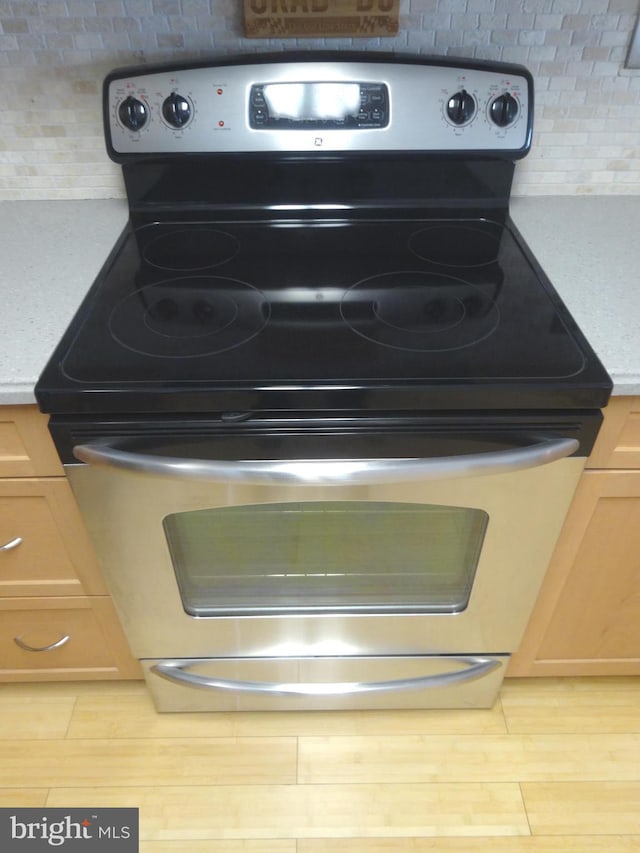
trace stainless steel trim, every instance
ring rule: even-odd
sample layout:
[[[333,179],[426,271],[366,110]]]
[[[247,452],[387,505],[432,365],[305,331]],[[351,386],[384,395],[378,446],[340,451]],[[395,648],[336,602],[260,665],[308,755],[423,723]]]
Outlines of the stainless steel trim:
[[[244,483],[292,484],[305,485],[351,485],[420,480],[451,479],[481,475],[508,473],[541,466],[569,456],[579,449],[579,441],[571,438],[543,439],[529,446],[501,451],[454,457],[381,459],[329,460],[316,459],[304,460],[193,460],[135,453],[119,449],[107,441],[74,446],[73,453],[77,459],[86,463],[178,478]]]
[[[175,660],[165,661],[151,667],[151,672],[170,681],[192,688],[244,692],[282,696],[329,696],[350,695],[364,693],[380,693],[443,687],[456,683],[471,681],[488,674],[500,666],[500,661],[493,658],[470,656],[462,656],[451,659],[467,665],[464,669],[450,671],[433,675],[378,682],[341,682],[275,683],[247,681],[194,675],[188,672],[188,668],[201,662],[197,660]]]
[[[21,537],[17,537],[0,546],[0,551],[9,551],[17,547],[22,544],[23,540]]]
[[[461,152],[473,150],[525,151],[530,137],[529,113],[534,92],[526,77],[509,71],[507,80],[503,68],[470,68],[462,62],[459,66],[397,62],[324,61],[284,62],[209,66],[197,68],[175,68],[148,73],[132,73],[110,80],[107,93],[108,139],[119,154],[257,152],[305,152],[311,156],[337,151],[434,151]],[[386,127],[327,129],[301,128],[285,130],[251,128],[249,118],[249,99],[252,86],[280,83],[311,83],[350,82],[378,84],[387,86],[390,119]],[[446,103],[460,89],[461,79],[478,104],[475,116],[462,128],[448,121]],[[176,92],[193,104],[193,116],[185,129],[170,128],[163,116],[163,101]],[[488,108],[495,96],[508,90],[521,107],[514,122],[503,129],[488,118]],[[140,129],[130,130],[121,123],[120,106],[127,97],[134,97],[148,109],[148,121]]]
[[[14,637],[14,642],[23,650],[31,652],[46,652],[54,650],[63,646],[71,639],[69,635],[65,635],[53,643],[42,647],[35,647],[26,643],[19,637]]]

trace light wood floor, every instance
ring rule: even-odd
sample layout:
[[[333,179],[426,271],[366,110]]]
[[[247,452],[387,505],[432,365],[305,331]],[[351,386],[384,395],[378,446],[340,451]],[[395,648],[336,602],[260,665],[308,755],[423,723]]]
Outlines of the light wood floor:
[[[0,685],[0,806],[139,807],[142,853],[394,853],[398,851],[462,853],[638,853],[640,849],[640,679],[599,679],[507,680],[498,705],[489,711],[424,711],[326,713],[156,714],[142,683]]]

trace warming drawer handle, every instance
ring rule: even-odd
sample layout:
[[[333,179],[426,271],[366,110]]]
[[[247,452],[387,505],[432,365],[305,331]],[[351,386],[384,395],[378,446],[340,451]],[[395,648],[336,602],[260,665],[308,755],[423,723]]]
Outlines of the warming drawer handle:
[[[0,546],[0,552],[10,551],[22,544],[23,540],[21,537],[15,537],[15,538],[5,543],[4,545]]]
[[[192,666],[205,661],[193,660],[164,661],[151,667],[151,672],[174,683],[194,688],[284,696],[326,696],[349,695],[364,693],[398,692],[408,690],[441,688],[453,684],[466,682],[485,676],[501,665],[500,661],[493,658],[463,656],[452,658],[457,662],[465,664],[466,668],[425,676],[379,682],[313,682],[309,683],[265,682],[257,682],[196,675],[186,671]]]
[[[578,450],[579,442],[573,438],[543,438],[531,445],[499,451],[450,457],[335,460],[331,459],[285,460],[241,460],[235,461],[184,459],[136,453],[119,449],[106,441],[74,446],[73,455],[82,462],[144,473],[191,479],[204,479],[235,483],[291,484],[304,485],[353,485],[418,480],[450,479],[482,475],[507,473],[544,465],[569,456]]]
[[[14,637],[14,642],[23,650],[31,652],[48,652],[59,648],[65,645],[71,639],[69,635],[65,635],[58,640],[48,645],[40,647],[34,647],[24,641],[19,637]]]

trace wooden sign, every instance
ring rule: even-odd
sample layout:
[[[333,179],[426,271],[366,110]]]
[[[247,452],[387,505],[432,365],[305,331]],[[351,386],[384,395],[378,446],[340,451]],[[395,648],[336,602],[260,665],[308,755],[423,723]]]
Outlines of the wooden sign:
[[[329,37],[360,37],[364,38],[391,37],[397,34],[399,25],[399,0],[244,0],[245,36],[250,38]]]

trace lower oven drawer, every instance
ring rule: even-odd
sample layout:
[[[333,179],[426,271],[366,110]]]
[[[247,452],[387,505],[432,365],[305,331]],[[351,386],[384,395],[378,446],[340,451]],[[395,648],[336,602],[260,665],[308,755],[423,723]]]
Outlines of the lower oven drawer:
[[[158,711],[304,710],[422,708],[485,708],[494,705],[506,668],[508,655],[454,655],[448,656],[409,656],[317,658],[253,658],[142,660],[144,673]]]

